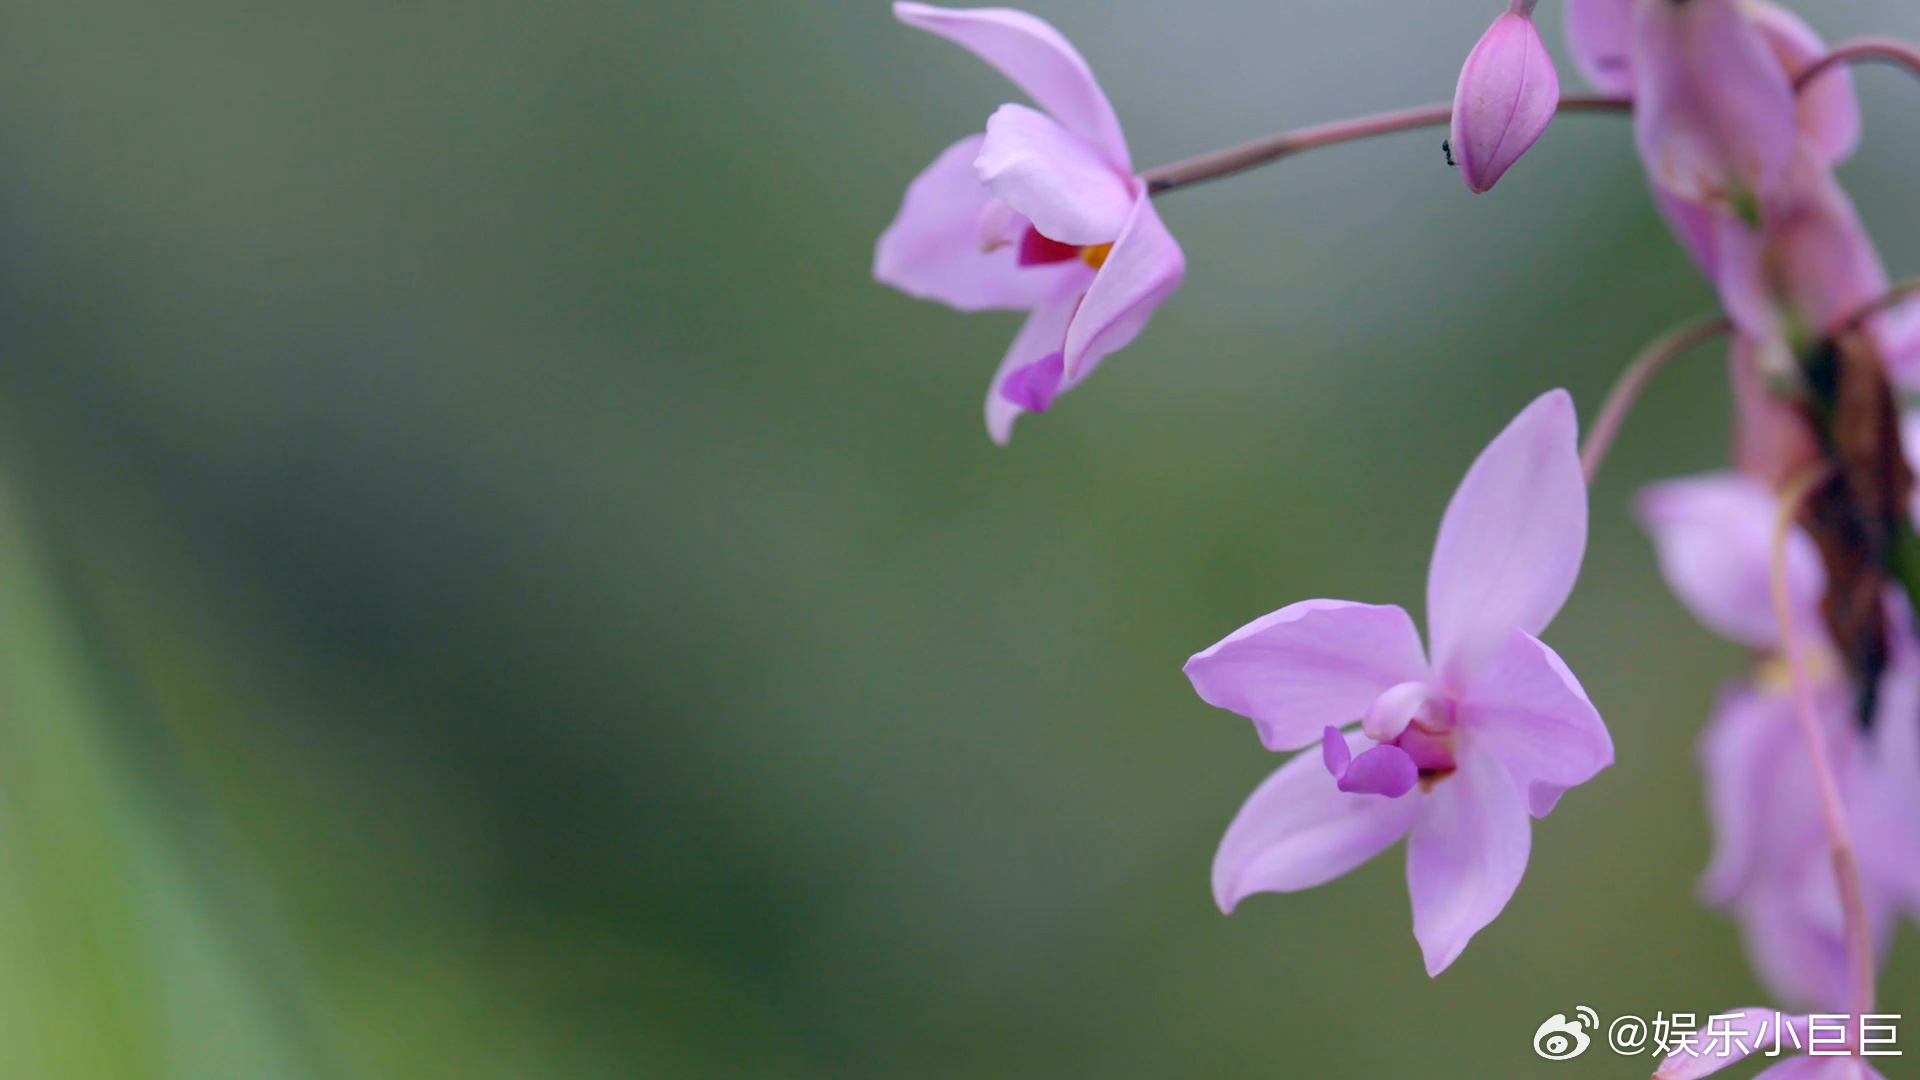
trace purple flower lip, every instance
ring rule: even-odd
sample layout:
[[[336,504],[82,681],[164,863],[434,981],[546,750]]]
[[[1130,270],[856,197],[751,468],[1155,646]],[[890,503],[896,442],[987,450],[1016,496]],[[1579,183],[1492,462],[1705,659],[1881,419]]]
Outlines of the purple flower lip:
[[[1355,757],[1339,729],[1330,725],[1323,730],[1323,762],[1335,781],[1339,791],[1356,794],[1374,794],[1398,799],[1412,789],[1417,782],[1419,770],[1412,757],[1394,744],[1379,744]]]
[[[1041,413],[1046,411],[1060,390],[1064,366],[1062,353],[1056,351],[1031,364],[1016,368],[1009,372],[1000,384],[999,392],[1005,400],[1028,412]]]

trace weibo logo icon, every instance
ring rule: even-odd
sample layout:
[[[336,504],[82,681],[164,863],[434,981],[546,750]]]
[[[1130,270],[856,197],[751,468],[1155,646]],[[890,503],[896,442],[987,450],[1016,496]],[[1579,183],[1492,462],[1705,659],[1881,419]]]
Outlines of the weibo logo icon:
[[[1547,1019],[1536,1031],[1533,1042],[1535,1053],[1545,1059],[1559,1061],[1578,1057],[1587,1050],[1590,1044],[1588,1029],[1598,1029],[1598,1018],[1596,1011],[1582,1004],[1575,1009],[1576,1019],[1570,1022],[1564,1014],[1556,1014]]]

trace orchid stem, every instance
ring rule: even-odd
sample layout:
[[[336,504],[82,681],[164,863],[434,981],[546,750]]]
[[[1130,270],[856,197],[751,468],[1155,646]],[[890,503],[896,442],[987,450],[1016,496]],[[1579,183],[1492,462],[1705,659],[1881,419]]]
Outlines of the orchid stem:
[[[1843,334],[1857,330],[1870,319],[1898,305],[1920,293],[1920,279],[1912,279],[1894,284],[1884,293],[1863,305],[1845,320],[1830,337],[1836,338]]]
[[[1730,332],[1733,326],[1725,316],[1715,316],[1670,331],[1645,347],[1622,372],[1611,389],[1581,448],[1580,459],[1586,481],[1591,485],[1622,425],[1641,392],[1654,375],[1669,361],[1695,346]]]
[[[1840,42],[1825,55],[1802,71],[1794,80],[1794,88],[1798,92],[1827,70],[1838,65],[1865,62],[1882,62],[1903,66],[1912,74],[1920,77],[1920,47],[1898,39],[1887,37],[1861,37]]]
[[[1875,971],[1860,873],[1840,791],[1831,766],[1793,624],[1785,570],[1785,543],[1806,497],[1832,474],[1830,465],[1820,463],[1801,474],[1782,492],[1771,544],[1769,564],[1770,590],[1793,691],[1796,713],[1807,747],[1830,847],[1841,902],[1852,1015],[1871,1013],[1874,1007]]]
[[[1237,146],[1151,169],[1141,174],[1151,196],[1251,169],[1304,151],[1376,136],[1450,123],[1452,114],[1452,103],[1442,103],[1397,110],[1307,127],[1262,138]],[[1629,99],[1599,96],[1565,96],[1557,106],[1561,112],[1631,112],[1632,105]]]

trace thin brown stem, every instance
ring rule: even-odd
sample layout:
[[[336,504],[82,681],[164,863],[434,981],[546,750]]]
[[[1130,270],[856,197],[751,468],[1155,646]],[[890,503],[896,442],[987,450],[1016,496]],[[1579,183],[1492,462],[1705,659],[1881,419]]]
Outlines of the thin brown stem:
[[[1262,138],[1237,146],[1151,169],[1141,174],[1152,196],[1240,172],[1304,151],[1385,134],[1451,123],[1452,103],[1437,103],[1311,126]],[[1590,96],[1568,96],[1561,99],[1558,109],[1563,112],[1631,112],[1631,101],[1621,98]]]
[[[1832,768],[1794,626],[1785,568],[1785,544],[1807,495],[1831,476],[1831,465],[1822,462],[1801,473],[1781,493],[1769,557],[1769,584],[1793,691],[1795,709],[1812,769],[1841,902],[1851,1012],[1855,1017],[1873,1012],[1876,974],[1859,868],[1839,786]]]
[[[1670,331],[1645,347],[1622,372],[1611,389],[1588,433],[1581,449],[1581,463],[1587,482],[1591,485],[1626,417],[1647,383],[1667,362],[1695,346],[1730,332],[1733,326],[1725,316],[1714,316]]]
[[[1920,48],[1911,43],[1888,37],[1861,37],[1840,42],[1825,55],[1805,69],[1794,79],[1795,92],[1802,90],[1813,80],[1836,65],[1866,62],[1883,62],[1905,67],[1912,74],[1920,77]]]

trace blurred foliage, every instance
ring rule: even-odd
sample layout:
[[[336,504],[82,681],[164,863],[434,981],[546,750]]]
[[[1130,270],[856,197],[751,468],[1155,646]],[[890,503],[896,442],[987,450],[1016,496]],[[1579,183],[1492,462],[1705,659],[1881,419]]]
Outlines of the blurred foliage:
[[[1275,765],[1244,722],[1198,703],[1178,671],[1185,656],[1255,615],[1311,595],[1417,604],[1437,515],[1470,457],[1526,399],[1561,384],[1589,411],[1637,344],[1712,302],[1646,205],[1625,124],[1569,117],[1487,198],[1446,172],[1435,132],[1343,148],[1167,198],[1162,212],[1190,255],[1189,282],[1142,339],[1000,451],[981,431],[979,398],[1016,318],[958,315],[872,286],[869,251],[908,178],[1013,92],[970,56],[890,22],[882,3],[267,3],[11,4],[0,50],[0,792],[0,1074],[43,1077],[966,1077],[1532,1074],[1531,1032],[1551,1012],[1705,1011],[1760,999],[1730,924],[1691,897],[1707,848],[1690,748],[1717,685],[1742,664],[1667,598],[1624,508],[1637,484],[1724,460],[1724,378],[1706,349],[1657,382],[1599,484],[1586,575],[1551,635],[1614,726],[1620,763],[1538,825],[1532,868],[1508,912],[1438,981],[1421,974],[1395,853],[1330,886],[1217,914],[1206,889],[1213,844],[1244,796]],[[1420,3],[1189,4],[1036,2],[1090,56],[1147,164],[1331,116],[1442,97],[1491,11]],[[1911,86],[1863,75],[1872,142],[1846,174],[1896,271],[1920,265],[1912,202],[1920,144]],[[1920,32],[1920,14],[1888,0],[1839,0],[1809,14],[1828,32]],[[1920,971],[1906,936],[1884,997],[1911,1012]],[[1557,1074],[1640,1076],[1639,1065],[1591,1052]]]

